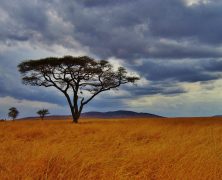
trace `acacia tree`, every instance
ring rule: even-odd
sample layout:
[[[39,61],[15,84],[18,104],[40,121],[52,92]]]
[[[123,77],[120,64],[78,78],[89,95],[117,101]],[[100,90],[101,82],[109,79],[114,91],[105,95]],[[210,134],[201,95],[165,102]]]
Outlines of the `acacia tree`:
[[[46,115],[50,114],[48,109],[42,109],[36,112],[40,117],[42,120],[43,120]]]
[[[139,79],[139,77],[127,75],[127,71],[123,67],[119,67],[118,70],[114,70],[113,66],[109,62],[105,60],[97,61],[87,56],[77,57],[65,56],[61,58],[54,57],[50,57],[42,59],[25,61],[19,64],[18,68],[22,76],[23,83],[26,85],[39,86],[50,87],[54,87],[64,94],[66,98],[70,108],[73,119],[73,122],[77,123],[84,106],[90,102],[93,98],[102,92],[117,88],[122,84],[133,83]]]
[[[15,107],[11,107],[9,110],[8,117],[12,118],[14,121],[17,116],[18,116],[19,112]]]

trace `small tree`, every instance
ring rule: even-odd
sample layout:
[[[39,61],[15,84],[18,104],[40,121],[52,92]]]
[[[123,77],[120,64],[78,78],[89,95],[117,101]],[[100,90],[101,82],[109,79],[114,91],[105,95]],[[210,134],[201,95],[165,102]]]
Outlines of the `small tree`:
[[[50,87],[54,87],[64,94],[66,98],[70,108],[73,118],[73,122],[77,123],[83,108],[87,104],[96,96],[102,92],[118,88],[121,84],[132,83],[140,79],[139,77],[127,75],[127,71],[123,67],[119,67],[118,70],[114,70],[113,66],[108,62],[104,60],[98,61],[86,56],[80,57],[65,56],[61,58],[51,57],[38,60],[31,60],[23,62],[18,65],[19,70],[22,75],[23,83],[27,85],[38,86]]]
[[[13,118],[11,119],[15,120],[19,113],[19,112],[15,107],[11,107],[9,110],[8,117]]]
[[[37,114],[41,117],[40,118],[43,120],[46,115],[50,114],[48,109],[42,109],[38,111],[37,110]]]

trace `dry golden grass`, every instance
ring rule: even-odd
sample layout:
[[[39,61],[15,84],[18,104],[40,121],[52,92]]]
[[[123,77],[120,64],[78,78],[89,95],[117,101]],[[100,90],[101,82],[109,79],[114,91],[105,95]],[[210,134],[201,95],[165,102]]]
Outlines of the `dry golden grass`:
[[[83,120],[78,124],[72,124],[71,121],[31,121],[9,122],[0,122],[0,179],[85,179],[161,179],[196,180],[213,179],[217,180],[222,179],[222,118],[174,118],[170,119],[151,119],[125,120]]]

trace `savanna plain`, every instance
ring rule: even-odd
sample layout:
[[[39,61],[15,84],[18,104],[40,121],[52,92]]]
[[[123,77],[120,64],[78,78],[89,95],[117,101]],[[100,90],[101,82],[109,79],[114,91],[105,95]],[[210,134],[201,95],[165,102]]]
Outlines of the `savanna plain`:
[[[8,122],[0,122],[0,179],[85,179],[161,179],[196,180],[213,179],[217,180],[222,179],[222,118],[179,118],[119,119],[100,120],[96,119],[81,119],[78,124],[74,124],[69,120],[32,120]]]

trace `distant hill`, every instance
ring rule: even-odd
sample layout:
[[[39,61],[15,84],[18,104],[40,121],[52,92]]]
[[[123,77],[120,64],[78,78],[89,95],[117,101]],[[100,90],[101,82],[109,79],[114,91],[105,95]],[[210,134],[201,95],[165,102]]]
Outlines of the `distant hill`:
[[[99,118],[119,118],[136,117],[162,117],[154,114],[140,112],[142,113],[140,113],[132,111],[119,110],[117,111],[101,112],[87,112],[82,114],[82,117],[86,117]]]
[[[99,112],[93,111],[95,112],[90,112],[82,113],[81,117],[86,118],[123,118],[138,117],[145,118],[158,118],[163,117],[158,115],[153,114],[140,112],[140,113],[132,111],[119,110],[117,111]],[[53,116],[49,116],[45,117],[45,119],[50,120],[56,119],[58,120],[71,119],[71,116],[69,115],[51,115]],[[39,117],[25,117],[18,120],[26,120],[35,119],[39,119]]]
[[[213,115],[215,116],[211,116],[214,117],[222,117],[222,115]]]

